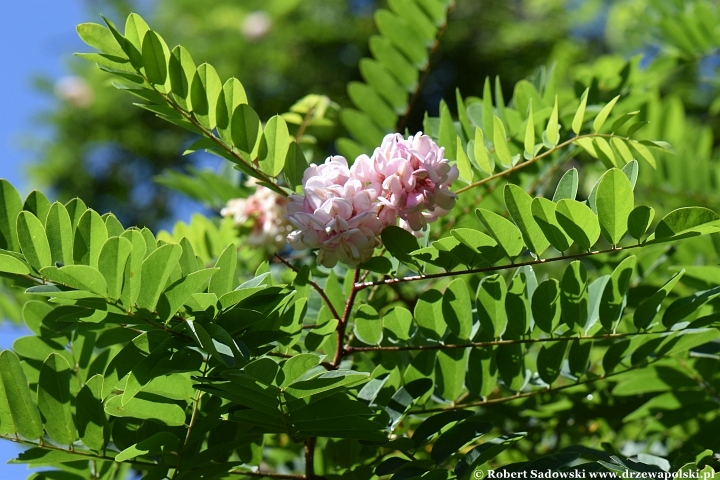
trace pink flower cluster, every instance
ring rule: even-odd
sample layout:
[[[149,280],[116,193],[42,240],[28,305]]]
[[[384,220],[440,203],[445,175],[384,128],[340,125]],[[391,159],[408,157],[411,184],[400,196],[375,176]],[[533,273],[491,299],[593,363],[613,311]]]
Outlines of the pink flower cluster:
[[[349,169],[345,158],[339,156],[329,157],[323,165],[312,165],[303,173],[303,195],[291,195],[288,207],[288,220],[296,228],[287,238],[294,249],[319,249],[318,262],[331,268],[339,261],[353,267],[370,259],[375,249],[381,244],[379,236],[383,228],[399,223],[402,227],[414,232],[425,230],[428,224],[447,213],[454,206],[457,196],[448,188],[458,177],[457,168],[444,159],[444,149],[435,144],[429,136],[420,133],[405,140],[400,134],[388,134],[372,156],[360,155]]]
[[[285,237],[292,228],[284,216],[288,200],[284,197],[263,186],[257,184],[252,179],[247,185],[256,188],[255,192],[247,198],[230,199],[220,213],[224,217],[232,217],[237,226],[243,228],[249,228],[249,232],[246,240],[248,244],[258,247],[264,247],[281,248],[285,242]]]

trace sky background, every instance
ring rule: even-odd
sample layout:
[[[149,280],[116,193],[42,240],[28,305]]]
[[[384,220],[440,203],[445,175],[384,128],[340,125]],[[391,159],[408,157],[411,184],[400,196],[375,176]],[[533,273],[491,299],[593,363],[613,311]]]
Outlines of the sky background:
[[[37,137],[49,134],[38,130],[34,120],[38,113],[52,104],[53,98],[33,90],[33,78],[43,75],[55,81],[65,75],[67,62],[72,61],[71,53],[80,50],[82,44],[75,32],[75,25],[87,21],[96,21],[84,2],[77,0],[26,0],[22,2],[8,2],[3,4],[0,20],[0,44],[3,50],[0,80],[0,103],[6,113],[0,117],[0,178],[7,178],[24,196],[34,188],[24,174],[24,167],[30,159],[31,152],[22,149],[23,137],[30,133]],[[0,441],[0,476],[10,480],[27,478],[28,472],[26,465],[6,465],[6,461],[16,456],[20,450],[17,445],[7,441]],[[0,349],[10,348],[14,338],[25,333],[25,329],[3,322],[0,326]]]

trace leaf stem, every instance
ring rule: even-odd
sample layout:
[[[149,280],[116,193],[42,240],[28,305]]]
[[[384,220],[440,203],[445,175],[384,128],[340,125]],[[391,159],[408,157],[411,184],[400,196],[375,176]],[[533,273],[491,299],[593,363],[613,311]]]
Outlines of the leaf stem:
[[[308,282],[313,288],[321,297],[333,315],[333,318],[339,319],[341,318],[336,308],[335,308],[323,289],[318,284],[308,278]],[[299,269],[298,269],[289,262],[276,253],[275,252],[275,257],[283,264],[297,273],[299,273]]]
[[[593,133],[573,137],[564,142],[559,144],[537,156],[523,162],[515,165],[510,168],[463,187],[455,191],[456,194],[462,193],[475,187],[480,186],[495,179],[509,175],[523,168],[532,164],[537,161],[550,155],[561,149],[570,145],[576,141],[584,138],[609,137],[613,137],[616,135],[608,134],[604,134]]]
[[[604,250],[591,251],[575,254],[523,262],[458,271],[437,273],[433,274],[409,276],[398,278],[389,278],[381,280],[368,282],[358,282],[354,284],[354,289],[359,290],[378,285],[388,285],[400,283],[463,275],[478,273],[483,273],[503,270],[525,266],[532,266],[564,260],[586,257],[600,254],[616,252],[623,250],[627,250],[644,246],[644,244],[638,244],[625,247],[617,247]]]
[[[355,269],[352,289],[349,297],[346,303],[342,318],[337,328],[337,337],[336,350],[332,364],[333,368],[336,369],[339,367],[340,363],[347,352],[345,345],[344,346],[345,335],[351,311],[357,294],[362,288],[358,288],[358,286],[363,284],[358,282],[360,275],[360,269]]]
[[[417,346],[411,345],[391,346],[357,347],[349,346],[345,347],[346,353],[363,352],[382,352],[405,351],[434,350],[444,350],[468,348],[488,347],[504,345],[530,344],[539,343],[560,342],[578,340],[598,340],[615,339],[645,335],[656,335],[669,333],[665,331],[660,332],[641,332],[618,334],[617,333],[589,336],[579,336],[535,338],[487,341],[481,342],[469,342],[461,344],[446,344],[424,345]]]

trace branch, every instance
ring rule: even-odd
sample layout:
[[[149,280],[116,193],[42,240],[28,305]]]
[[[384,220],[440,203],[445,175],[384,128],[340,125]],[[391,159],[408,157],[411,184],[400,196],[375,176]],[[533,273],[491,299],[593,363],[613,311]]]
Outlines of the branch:
[[[617,252],[623,250],[627,250],[644,246],[643,244],[638,244],[625,247],[617,247],[604,250],[592,251],[563,256],[518,263],[512,263],[503,265],[458,271],[423,275],[410,276],[399,278],[391,278],[370,282],[358,282],[354,284],[354,289],[360,290],[377,285],[387,285],[399,283],[416,281],[478,273],[483,273],[496,271],[525,266],[531,266],[564,260],[587,257],[605,253]]]
[[[398,120],[396,127],[396,132],[402,133],[406,127],[415,104],[420,95],[421,89],[428,74],[429,74],[432,58],[436,53],[440,45],[440,40],[446,30],[449,21],[449,17],[455,6],[454,0],[447,8],[445,22],[439,28],[433,44],[428,55],[428,59],[426,67],[422,72],[415,89],[402,116]]]
[[[305,457],[305,471],[306,469],[305,477],[309,479],[315,478],[314,457],[316,443],[317,437],[311,437],[306,439],[304,443]]]
[[[432,350],[444,350],[470,348],[487,347],[506,345],[527,344],[557,342],[580,340],[599,340],[614,339],[644,335],[656,335],[668,333],[666,330],[661,332],[641,332],[618,334],[608,334],[589,336],[562,336],[528,339],[499,340],[480,342],[470,342],[462,344],[441,344],[417,346],[409,345],[393,346],[358,347],[348,346],[344,348],[347,353],[360,352],[373,352],[377,351],[382,352],[405,351]]]
[[[637,369],[646,367],[660,360],[662,356],[657,359],[639,364],[622,370],[603,374],[593,378],[578,382],[555,387],[549,387],[544,389],[521,393],[511,396],[501,397],[462,404],[411,411],[410,414],[426,413],[456,410],[487,405],[490,404],[496,404],[508,402],[519,399],[531,397],[543,393],[552,393],[579,386],[589,384],[628,372]]]
[[[324,291],[319,285],[308,278],[308,282],[313,288],[321,297],[333,315],[333,318],[340,319],[341,317]],[[275,257],[281,262],[288,267],[297,273],[299,273],[299,270],[275,252]]]
[[[276,478],[296,480],[305,480],[308,478],[304,475],[296,474],[282,474],[273,472],[253,471],[230,471],[229,474],[236,475],[258,477],[263,477]]]
[[[120,463],[126,463],[151,467],[157,465],[156,463],[140,461],[134,459],[122,462],[116,462],[115,458],[98,454],[88,451],[64,449],[56,446],[44,443],[25,440],[19,438],[15,436],[0,435],[0,439],[8,440],[20,444],[43,449],[63,452],[75,455],[83,456],[89,459],[96,459]]]
[[[563,148],[568,146],[580,139],[602,137],[610,138],[616,136],[611,134],[599,134],[595,133],[576,136],[546,151],[541,154],[526,161],[515,165],[510,168],[492,175],[476,182],[461,188],[455,191],[456,194],[462,193],[475,187],[480,186],[495,179],[509,175],[521,169],[534,163],[539,160],[548,156]]]
[[[178,456],[177,466],[173,474],[173,480],[179,474],[181,465],[188,446],[197,417],[199,402],[203,392],[198,389],[194,401],[193,409],[183,445]],[[209,357],[205,362],[205,367],[202,373],[202,377],[206,376],[209,369]]]
[[[356,269],[354,275],[353,286],[349,297],[346,303],[343,316],[337,328],[337,342],[335,355],[332,364],[333,368],[338,368],[343,357],[347,353],[344,344],[345,334],[353,304],[357,294],[362,289],[357,287],[360,274],[360,269]]]

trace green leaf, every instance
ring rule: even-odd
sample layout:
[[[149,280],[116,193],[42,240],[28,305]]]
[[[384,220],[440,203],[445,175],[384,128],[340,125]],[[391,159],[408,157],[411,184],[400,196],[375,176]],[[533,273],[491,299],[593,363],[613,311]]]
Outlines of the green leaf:
[[[501,119],[495,116],[493,120],[494,127],[493,132],[493,141],[495,148],[495,153],[503,165],[508,166],[512,165],[512,158],[507,141],[505,128]]]
[[[118,42],[109,29],[98,24],[94,23],[83,23],[76,27],[77,33],[84,42],[90,46],[99,50],[104,53],[122,58],[126,57],[125,53]]]
[[[107,296],[114,300],[119,299],[121,295],[125,273],[126,264],[132,250],[132,244],[127,238],[121,237],[110,237],[103,246],[98,261],[98,270],[103,276],[107,284]]]
[[[282,382],[280,382],[280,388],[283,388],[298,380],[306,373],[321,362],[322,358],[317,355],[309,353],[305,353],[296,355],[286,361],[282,367]]]
[[[51,263],[60,262],[67,266],[73,264],[73,232],[71,220],[66,208],[62,203],[54,202],[50,208],[45,223],[45,229],[51,253]]]
[[[606,331],[614,333],[615,326],[620,319],[624,308],[627,301],[626,296],[630,287],[636,261],[636,256],[630,256],[625,259],[616,267],[604,289],[599,306],[599,319]]]
[[[219,269],[217,273],[212,278],[210,282],[208,292],[214,293],[219,297],[223,294],[231,291],[235,287],[236,281],[237,248],[233,243],[226,247],[218,258],[215,264],[215,268]]]
[[[502,251],[495,240],[481,231],[467,228],[459,228],[451,231],[452,236],[456,238],[459,242],[478,253],[484,261],[491,265],[502,257]]]
[[[455,425],[441,435],[434,444],[431,453],[432,460],[439,464],[450,458],[454,454],[462,449],[464,446],[491,431],[494,426],[490,423],[481,421],[476,417],[471,417]]]
[[[474,448],[459,461],[455,468],[455,474],[460,478],[466,478],[466,474],[477,471],[477,468],[483,465],[507,449],[526,436],[526,432],[513,433],[494,438]]]
[[[381,34],[392,42],[416,67],[423,68],[427,62],[427,52],[423,41],[418,38],[408,23],[402,18],[397,16],[391,12],[383,9],[378,9],[374,16],[377,27]]]
[[[285,162],[284,174],[288,182],[292,187],[296,187],[302,185],[303,175],[308,166],[308,163],[303,152],[301,147],[294,141],[292,141],[289,146]]]
[[[409,254],[420,248],[417,238],[406,230],[396,226],[389,226],[382,230],[381,237],[384,247],[397,259],[405,263],[415,264],[415,259]]]
[[[589,359],[593,344],[592,340],[587,341],[579,340],[573,340],[571,343],[568,355],[568,368],[570,373],[577,378],[579,378],[583,376],[587,370],[589,365]]]
[[[579,180],[578,173],[576,168],[571,168],[563,174],[556,188],[552,201],[556,203],[563,199],[568,199],[575,200],[577,195]]]
[[[687,297],[677,299],[670,304],[665,311],[662,321],[664,326],[669,329],[695,312],[701,307],[711,300],[717,298],[720,294],[720,287],[715,287],[708,290],[697,292]]]
[[[251,157],[256,146],[261,129],[260,120],[256,112],[248,104],[241,104],[237,106],[232,115],[231,126],[231,136],[233,144],[241,153],[245,159],[249,161],[253,160]]]
[[[587,100],[589,91],[588,87],[583,93],[580,100],[580,105],[574,116],[572,123],[572,129],[575,134],[579,135],[583,125],[584,121],[584,117],[587,104]]]
[[[422,293],[417,302],[414,311],[414,316],[419,328],[420,332],[425,338],[439,340],[443,337],[447,328],[447,325],[443,317],[443,294],[436,289],[431,289]]]
[[[666,215],[660,222],[656,228],[654,233],[648,238],[646,243],[658,243],[705,234],[720,231],[720,216],[711,210],[703,207],[684,207],[675,210]]]
[[[444,100],[441,99],[439,109],[439,128],[438,139],[439,145],[445,148],[445,157],[450,160],[456,160],[455,156],[457,148],[456,142],[457,134],[449,108]]]
[[[118,219],[111,213],[103,216],[107,231],[109,237],[117,236],[121,236],[125,229]]]
[[[600,235],[600,228],[598,219],[588,206],[575,200],[563,199],[557,204],[556,211],[556,219],[568,236],[576,242],[581,249],[588,250],[596,243]]]
[[[532,201],[531,210],[533,215],[538,225],[552,246],[558,251],[563,252],[569,248],[572,243],[571,239],[560,226],[557,220],[556,213],[557,204],[547,199],[541,197],[537,197]]]
[[[6,179],[0,179],[0,248],[12,251],[19,251],[19,245],[16,226],[18,214],[21,212],[23,204],[21,197],[15,188]]]
[[[146,242],[141,232],[137,230],[128,230],[121,235],[131,242],[132,248],[125,265],[123,285],[120,300],[128,311],[135,304],[140,292],[142,267],[146,252],[147,246]]]
[[[589,301],[587,272],[584,264],[577,260],[570,263],[565,270],[561,283],[561,293],[560,297],[561,311],[562,318],[569,328],[579,332],[583,332],[587,325],[589,313]]]
[[[506,327],[508,320],[505,305],[506,294],[507,290],[505,281],[502,276],[495,274],[482,279],[478,287],[476,298],[477,315],[481,326],[481,337],[490,340],[500,338]]]
[[[361,82],[350,82],[347,86],[348,96],[358,109],[364,112],[380,127],[386,130],[393,130],[397,119],[397,116],[393,110],[385,101],[374,88]]]
[[[354,315],[355,323],[354,334],[362,342],[369,345],[379,345],[383,338],[382,329],[382,323],[376,310],[369,305],[360,305]]]
[[[443,296],[442,303],[442,312],[449,329],[455,336],[461,340],[469,340],[472,327],[472,308],[470,295],[463,279],[454,279],[448,286]]]
[[[187,111],[192,111],[191,96],[191,86],[196,70],[196,66],[188,50],[179,45],[172,49],[172,53],[169,59],[168,72],[173,99],[177,102],[180,107]]]
[[[44,267],[52,264],[50,248],[42,222],[36,216],[29,212],[23,211],[18,215],[17,222],[17,232],[19,244],[23,254],[28,263],[38,271]]]
[[[260,166],[261,170],[272,177],[278,176],[283,170],[290,143],[290,137],[287,125],[281,116],[275,114],[267,123],[264,130],[263,141],[260,151]]]
[[[70,366],[65,358],[53,352],[45,360],[40,371],[38,383],[38,407],[44,421],[45,428],[51,439],[60,444],[71,445],[75,440],[75,431],[71,401],[70,391],[71,373]]]
[[[535,256],[539,257],[550,245],[548,241],[534,218],[532,214],[532,197],[520,187],[516,185],[508,183],[503,190],[504,196],[505,204],[513,220],[522,234],[522,238],[530,250]]]
[[[413,319],[412,313],[408,310],[402,307],[393,307],[383,316],[382,320],[384,329],[389,332],[388,336],[392,339],[403,341],[407,341],[412,337]]]
[[[649,149],[644,145],[638,142],[634,141],[630,141],[628,144],[632,150],[633,150],[637,153],[639,157],[646,161],[652,168],[657,168],[656,161],[653,155]]]
[[[158,248],[149,255],[142,263],[141,276],[141,286],[137,301],[138,307],[145,309],[151,312],[154,311],[161,294],[182,253],[182,248],[176,244],[166,244]]]
[[[438,392],[443,398],[451,401],[457,399],[463,391],[466,371],[467,357],[467,349],[455,349],[439,350],[437,353],[436,384]]]
[[[34,189],[27,197],[23,206],[23,210],[31,212],[41,221],[44,227],[51,204],[45,195]]]
[[[632,186],[628,177],[621,170],[614,168],[605,173],[598,184],[596,204],[598,219],[603,236],[613,245],[618,244],[627,231],[628,221],[629,216],[634,206],[634,196]]]
[[[602,127],[610,114],[616,103],[619,100],[620,96],[618,95],[605,105],[596,117],[593,123],[593,130],[598,133]]]
[[[534,158],[535,154],[535,131],[533,111],[532,104],[532,97],[529,102],[528,111],[528,115],[524,140],[525,158],[528,159]]]
[[[420,399],[424,397],[433,387],[433,381],[428,378],[421,378],[407,383],[395,392],[385,408],[385,412],[389,415],[390,419],[388,428],[391,432],[404,417],[406,412]]]
[[[76,400],[76,410],[75,423],[79,437],[83,443],[89,448],[96,450],[101,450],[105,445],[105,435],[104,430],[109,425],[103,408],[102,401],[103,378],[101,374],[96,374],[86,382],[77,395]]]
[[[170,453],[176,451],[179,444],[178,437],[170,432],[159,432],[125,449],[114,457],[116,462],[123,462],[145,455],[160,455],[164,453]]]
[[[88,210],[86,205],[82,200],[78,198],[74,198],[65,204],[68,213],[71,220],[72,229],[75,230],[77,227],[80,219],[83,214]]]
[[[220,270],[216,268],[201,270],[191,273],[170,285],[162,294],[157,305],[158,314],[161,320],[167,321],[175,315],[180,309],[191,297],[195,293],[216,273]]]
[[[2,381],[16,432],[27,440],[36,440],[42,437],[43,433],[42,421],[39,410],[32,398],[27,379],[19,360],[16,354],[8,350],[4,350],[0,355],[0,377]]]
[[[61,268],[53,267],[46,267],[41,270],[41,274],[54,282],[70,286],[79,290],[84,290],[95,293],[104,297],[107,296],[107,284],[102,274],[95,268],[85,265],[69,265]]]
[[[456,163],[459,173],[459,177],[469,183],[472,182],[473,176],[473,172],[471,164],[469,159],[462,145],[462,141],[458,135],[456,141],[457,149],[456,153],[457,163]]]
[[[460,410],[453,411],[451,410],[433,415],[425,419],[412,434],[412,440],[414,448],[417,449],[429,441],[434,436],[447,426],[451,424],[455,424],[459,421],[463,420],[473,415],[472,411]]]
[[[93,210],[86,210],[79,219],[74,237],[73,254],[74,264],[79,265],[88,265],[94,268],[98,267],[99,256],[102,248],[108,237],[107,230],[104,222],[99,214]]]
[[[407,59],[404,55],[397,50],[387,38],[376,35],[371,37],[369,41],[370,50],[372,54],[383,66],[389,70],[392,74],[407,91],[412,90],[418,81],[419,74],[417,70]]]
[[[107,414],[116,417],[127,417],[144,420],[148,420],[170,426],[181,426],[185,424],[185,413],[183,409],[175,403],[169,402],[153,401],[138,397],[135,397],[124,405],[121,404],[122,396],[116,396],[109,399],[105,404],[104,409]]]
[[[469,391],[481,397],[487,397],[493,392],[497,384],[497,376],[498,374],[495,350],[491,347],[478,347],[470,350],[466,378],[466,384]]]
[[[533,271],[529,266],[527,270],[519,269],[508,285],[505,302],[505,306],[508,322],[503,338],[510,339],[519,339],[524,337],[530,328],[531,310],[529,302],[528,285],[528,273]]]
[[[216,127],[216,119],[217,103],[222,91],[222,83],[214,67],[208,63],[203,63],[198,67],[191,84],[190,91],[190,96],[193,113],[199,122],[206,128],[211,130]]]
[[[476,210],[476,214],[480,220],[508,257],[512,259],[521,254],[524,249],[524,246],[521,233],[515,225],[507,219],[495,213],[481,208]]]
[[[474,157],[480,169],[490,175],[494,170],[494,159],[489,155],[485,145],[483,132],[480,128],[476,127],[473,149]]]
[[[560,373],[562,364],[567,348],[567,342],[554,342],[542,346],[538,354],[537,361],[537,366],[538,374],[544,382],[550,385],[556,380]]]
[[[150,83],[158,87],[159,91],[164,93],[168,91],[170,87],[170,82],[168,74],[168,64],[170,56],[170,52],[168,47],[160,35],[151,30],[145,34],[142,44],[142,56],[145,73]]]
[[[532,296],[531,309],[536,323],[541,330],[549,334],[553,334],[557,327],[561,316],[560,301],[560,283],[555,279],[548,279],[538,285]]]
[[[140,53],[142,50],[142,43],[145,36],[149,29],[149,27],[142,17],[134,13],[131,13],[126,20],[125,29],[125,37],[127,41],[124,45],[121,44],[131,61],[138,69],[142,68],[142,60]]]
[[[359,61],[359,68],[362,76],[369,85],[390,105],[391,105],[396,113],[402,113],[405,109],[407,105],[407,92],[394,77],[389,68],[373,59],[364,58]]]
[[[655,212],[652,207],[640,205],[634,208],[630,213],[628,217],[628,226],[627,224],[628,231],[631,236],[639,241],[648,230],[653,221]]]
[[[556,95],[555,100],[554,107],[550,116],[545,133],[546,133],[546,137],[549,142],[549,147],[554,147],[558,144],[560,136],[559,133],[558,110],[558,100]]]
[[[0,254],[0,272],[23,275],[30,274],[31,272],[29,266],[24,262],[19,259],[9,255]]]

